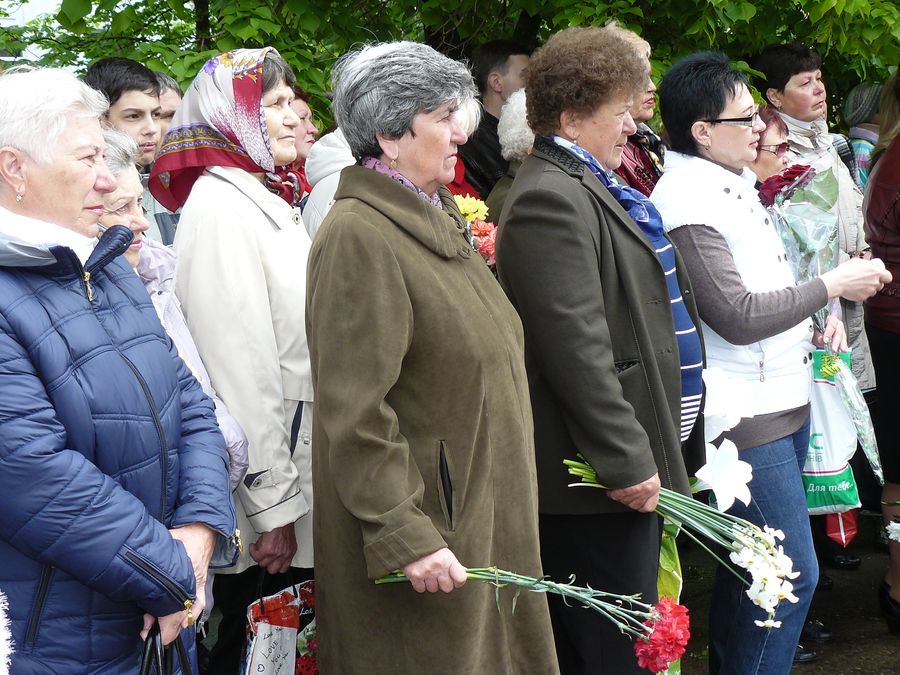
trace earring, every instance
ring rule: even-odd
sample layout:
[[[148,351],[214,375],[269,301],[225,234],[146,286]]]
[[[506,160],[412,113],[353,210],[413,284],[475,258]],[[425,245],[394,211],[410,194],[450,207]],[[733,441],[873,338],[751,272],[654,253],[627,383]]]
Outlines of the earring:
[[[23,201],[24,195],[20,192],[17,191],[16,196],[16,201],[17,203],[21,203]]]
[[[396,170],[396,159],[391,159],[389,163],[389,165],[390,169],[395,170]]]

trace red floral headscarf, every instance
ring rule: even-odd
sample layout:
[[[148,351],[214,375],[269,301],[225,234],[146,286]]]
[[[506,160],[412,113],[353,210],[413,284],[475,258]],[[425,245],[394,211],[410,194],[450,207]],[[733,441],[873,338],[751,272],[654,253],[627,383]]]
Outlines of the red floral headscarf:
[[[278,54],[274,48],[266,47],[261,49],[238,49],[216,56],[207,62],[188,89],[164,139],[150,176],[149,187],[152,194],[166,208],[173,211],[183,206],[197,178],[210,166],[226,166],[239,168],[254,173],[270,173],[276,169],[268,135],[262,103],[262,77],[263,61],[268,53]]]

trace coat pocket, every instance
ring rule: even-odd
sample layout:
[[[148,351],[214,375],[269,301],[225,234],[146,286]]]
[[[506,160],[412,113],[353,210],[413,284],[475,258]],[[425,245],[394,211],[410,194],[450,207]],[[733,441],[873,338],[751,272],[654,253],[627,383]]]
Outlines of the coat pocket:
[[[25,639],[25,647],[32,647],[36,641],[42,613],[49,593],[51,582],[55,572],[55,566],[48,565],[43,568],[39,582],[31,617],[27,629]]]
[[[449,531],[455,531],[455,525],[454,514],[455,510],[454,493],[450,467],[447,460],[446,449],[444,441],[439,441],[438,448],[438,487],[440,498],[441,507],[446,521],[446,526]]]

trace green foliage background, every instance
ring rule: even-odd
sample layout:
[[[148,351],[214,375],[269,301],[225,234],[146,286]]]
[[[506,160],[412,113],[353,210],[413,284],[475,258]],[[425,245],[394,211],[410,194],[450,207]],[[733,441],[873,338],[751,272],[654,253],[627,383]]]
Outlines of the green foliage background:
[[[660,77],[669,63],[683,54],[702,49],[720,49],[737,61],[746,61],[766,44],[797,39],[816,47],[822,55],[833,112],[844,96],[860,80],[883,81],[897,66],[900,55],[900,12],[896,0],[589,0],[323,0],[198,0],[186,4],[178,0],[62,0],[59,11],[19,27],[0,29],[0,51],[14,55],[30,44],[44,51],[40,64],[73,66],[80,71],[97,58],[118,55],[134,58],[157,70],[165,70],[186,86],[208,57],[235,47],[274,45],[297,70],[299,82],[317,98],[313,105],[320,117],[328,118],[325,94],[332,64],[344,51],[364,42],[406,38],[423,41],[456,58],[466,58],[477,43],[499,37],[514,38],[533,47],[557,30],[573,25],[600,25],[613,18],[642,35],[653,47],[654,74]],[[0,0],[0,18],[6,14],[24,0]]]

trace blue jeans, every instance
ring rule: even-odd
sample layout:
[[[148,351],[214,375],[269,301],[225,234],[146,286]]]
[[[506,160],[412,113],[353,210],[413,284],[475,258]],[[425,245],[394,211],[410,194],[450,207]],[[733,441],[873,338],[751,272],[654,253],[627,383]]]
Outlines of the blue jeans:
[[[713,675],[787,674],[790,670],[800,635],[818,579],[818,566],[814,550],[801,472],[808,449],[809,425],[808,420],[796,433],[769,443],[740,451],[740,459],[752,465],[753,477],[749,485],[752,499],[748,507],[737,501],[728,512],[761,526],[766,525],[784,531],[783,551],[793,560],[793,569],[801,575],[792,581],[794,594],[800,599],[795,605],[783,600],[777,608],[775,620],[783,622],[780,628],[768,630],[755,625],[753,621],[766,619],[764,611],[752,603],[745,593],[748,587],[720,565],[717,569],[710,610],[710,639],[709,672]]]

